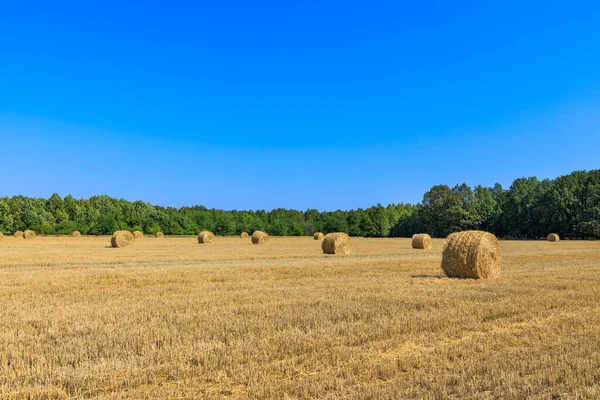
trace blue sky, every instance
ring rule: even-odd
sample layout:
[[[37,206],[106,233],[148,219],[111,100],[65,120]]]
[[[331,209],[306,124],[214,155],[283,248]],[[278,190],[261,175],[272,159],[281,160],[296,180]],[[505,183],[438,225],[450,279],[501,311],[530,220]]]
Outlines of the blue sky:
[[[433,184],[508,185],[517,177],[552,178],[575,170],[600,168],[600,5],[590,2],[403,2],[312,1],[136,2],[6,2],[0,4],[0,189],[0,196],[17,194],[46,197],[55,192],[83,197],[99,194],[172,206],[199,204],[226,209],[316,208],[322,210],[346,209],[399,202],[418,202]]]

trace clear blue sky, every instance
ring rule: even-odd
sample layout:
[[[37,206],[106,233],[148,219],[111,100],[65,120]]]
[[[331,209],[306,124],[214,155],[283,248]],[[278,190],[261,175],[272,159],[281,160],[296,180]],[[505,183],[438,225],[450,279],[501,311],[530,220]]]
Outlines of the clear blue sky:
[[[48,196],[55,192],[83,197],[99,194],[172,206],[199,204],[226,209],[316,208],[326,210],[366,207],[379,203],[418,202],[433,184],[507,185],[522,176],[555,177],[575,170],[600,168],[600,5],[595,2],[509,1],[505,2],[293,1],[137,2],[24,2],[8,0],[0,5],[0,195]]]

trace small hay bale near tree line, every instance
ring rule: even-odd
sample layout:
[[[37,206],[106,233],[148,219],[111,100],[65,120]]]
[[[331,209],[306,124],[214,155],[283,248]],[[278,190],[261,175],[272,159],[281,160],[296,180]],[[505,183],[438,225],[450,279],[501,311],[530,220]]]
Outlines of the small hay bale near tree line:
[[[34,231],[30,230],[25,230],[23,234],[23,238],[26,239],[31,240],[29,239],[34,239],[36,235]]]
[[[336,233],[331,233],[325,236],[322,243],[322,249],[325,254],[336,254],[343,255],[351,253],[351,243],[350,238],[347,234],[342,232]]]
[[[428,234],[414,234],[412,240],[412,248],[417,249],[431,249],[432,247],[432,240],[430,235]]]
[[[267,243],[269,239],[269,235],[267,233],[260,231],[255,231],[252,236],[252,243],[260,245],[261,244],[265,244]]]
[[[19,230],[15,232],[14,235],[15,238],[20,238],[21,240],[24,236],[24,232]]]
[[[144,236],[144,234],[140,231],[134,231],[133,234],[134,239],[142,239]]]
[[[158,232],[155,234],[156,238],[160,239],[164,238],[164,234],[162,232]]]
[[[240,238],[245,239],[249,238],[249,234],[247,232],[243,232],[240,234]]]
[[[442,256],[442,268],[448,277],[483,279],[494,279],[499,275],[500,269],[501,257],[500,250],[497,238],[493,234],[482,231],[463,231],[449,235],[445,244]]]
[[[212,232],[208,231],[203,231],[199,233],[198,238],[198,243],[202,244],[206,244],[214,242],[215,236]]]
[[[559,235],[554,233],[552,233],[547,236],[547,241],[552,242],[558,242],[560,239]]]
[[[115,232],[111,238],[111,246],[114,248],[119,248],[126,247],[130,245],[134,242],[134,236],[131,232],[124,230],[120,230]]]
[[[315,232],[313,236],[314,240],[319,240],[323,239],[325,235],[321,232]]]
[[[81,237],[81,233],[78,231],[74,231],[71,236],[77,238],[77,237]]]

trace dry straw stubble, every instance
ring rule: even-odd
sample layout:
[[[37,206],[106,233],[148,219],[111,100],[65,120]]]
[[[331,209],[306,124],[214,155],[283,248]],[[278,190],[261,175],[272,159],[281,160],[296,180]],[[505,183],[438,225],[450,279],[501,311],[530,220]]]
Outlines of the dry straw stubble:
[[[125,230],[121,230],[115,232],[111,238],[111,246],[115,248],[120,248],[128,246],[132,244],[134,240],[134,235],[130,232]]]
[[[215,240],[215,236],[212,232],[208,231],[203,231],[199,233],[198,238],[198,243],[202,244],[206,244],[211,243]]]
[[[431,249],[432,247],[432,240],[430,235],[428,234],[414,234],[412,240],[412,248],[417,249]]]
[[[321,232],[315,232],[313,236],[314,240],[319,240],[323,239],[325,235]]]
[[[255,244],[267,244],[265,243],[269,240],[269,236],[267,233],[260,231],[255,231],[252,236],[252,243]]]
[[[34,239],[36,235],[34,231],[30,230],[25,230],[23,234],[23,238],[28,239]]]
[[[560,239],[559,235],[554,233],[552,233],[547,236],[547,241],[552,242],[558,242]]]
[[[342,232],[336,233],[331,233],[325,236],[322,243],[322,249],[325,254],[335,254],[344,255],[350,253],[352,247],[350,238],[347,234]]]
[[[493,234],[482,231],[463,231],[449,235],[445,244],[442,256],[442,268],[448,277],[483,279],[494,279],[499,275],[500,269],[501,257],[500,250],[497,238]]]

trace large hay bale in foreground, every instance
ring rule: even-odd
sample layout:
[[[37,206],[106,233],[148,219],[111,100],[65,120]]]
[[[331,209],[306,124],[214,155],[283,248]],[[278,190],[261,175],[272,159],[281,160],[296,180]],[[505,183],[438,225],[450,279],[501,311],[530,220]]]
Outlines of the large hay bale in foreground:
[[[140,239],[144,237],[144,234],[140,231],[134,231],[133,234],[134,239]]]
[[[240,238],[245,239],[249,238],[249,234],[247,232],[243,232],[240,234]]]
[[[14,237],[17,238],[22,239],[24,236],[24,232],[19,230],[14,233]]]
[[[552,233],[547,236],[547,241],[552,242],[558,242],[560,239],[559,235]]]
[[[74,231],[71,236],[74,237],[80,237],[81,235],[82,234],[78,231]]]
[[[34,231],[30,230],[25,230],[23,234],[23,238],[26,239],[34,239],[36,235]]]
[[[208,231],[202,231],[204,232],[200,232],[198,236],[198,243],[202,244],[206,244],[214,242],[215,236],[212,232]]]
[[[115,232],[111,238],[111,246],[115,248],[120,248],[128,246],[132,244],[134,240],[134,236],[131,232],[124,230],[120,230]]]
[[[265,243],[269,240],[269,236],[267,233],[260,231],[255,231],[252,236],[252,243],[255,244],[267,244]]]
[[[452,277],[482,279],[492,279],[497,277],[500,271],[501,255],[497,238],[491,233],[480,231],[463,231],[449,235],[445,244],[442,256],[442,268],[448,277]]]
[[[417,249],[431,249],[432,247],[432,240],[430,235],[428,234],[414,234],[412,240],[412,248]]]
[[[321,232],[315,232],[313,236],[314,240],[319,240],[323,239],[325,235]]]
[[[331,233],[325,236],[322,243],[322,249],[325,254],[339,254],[343,255],[351,253],[351,244],[350,237],[345,233],[339,232],[337,233]]]
[[[162,239],[163,237],[164,239],[164,234],[162,232],[158,232],[155,234],[156,238]]]

